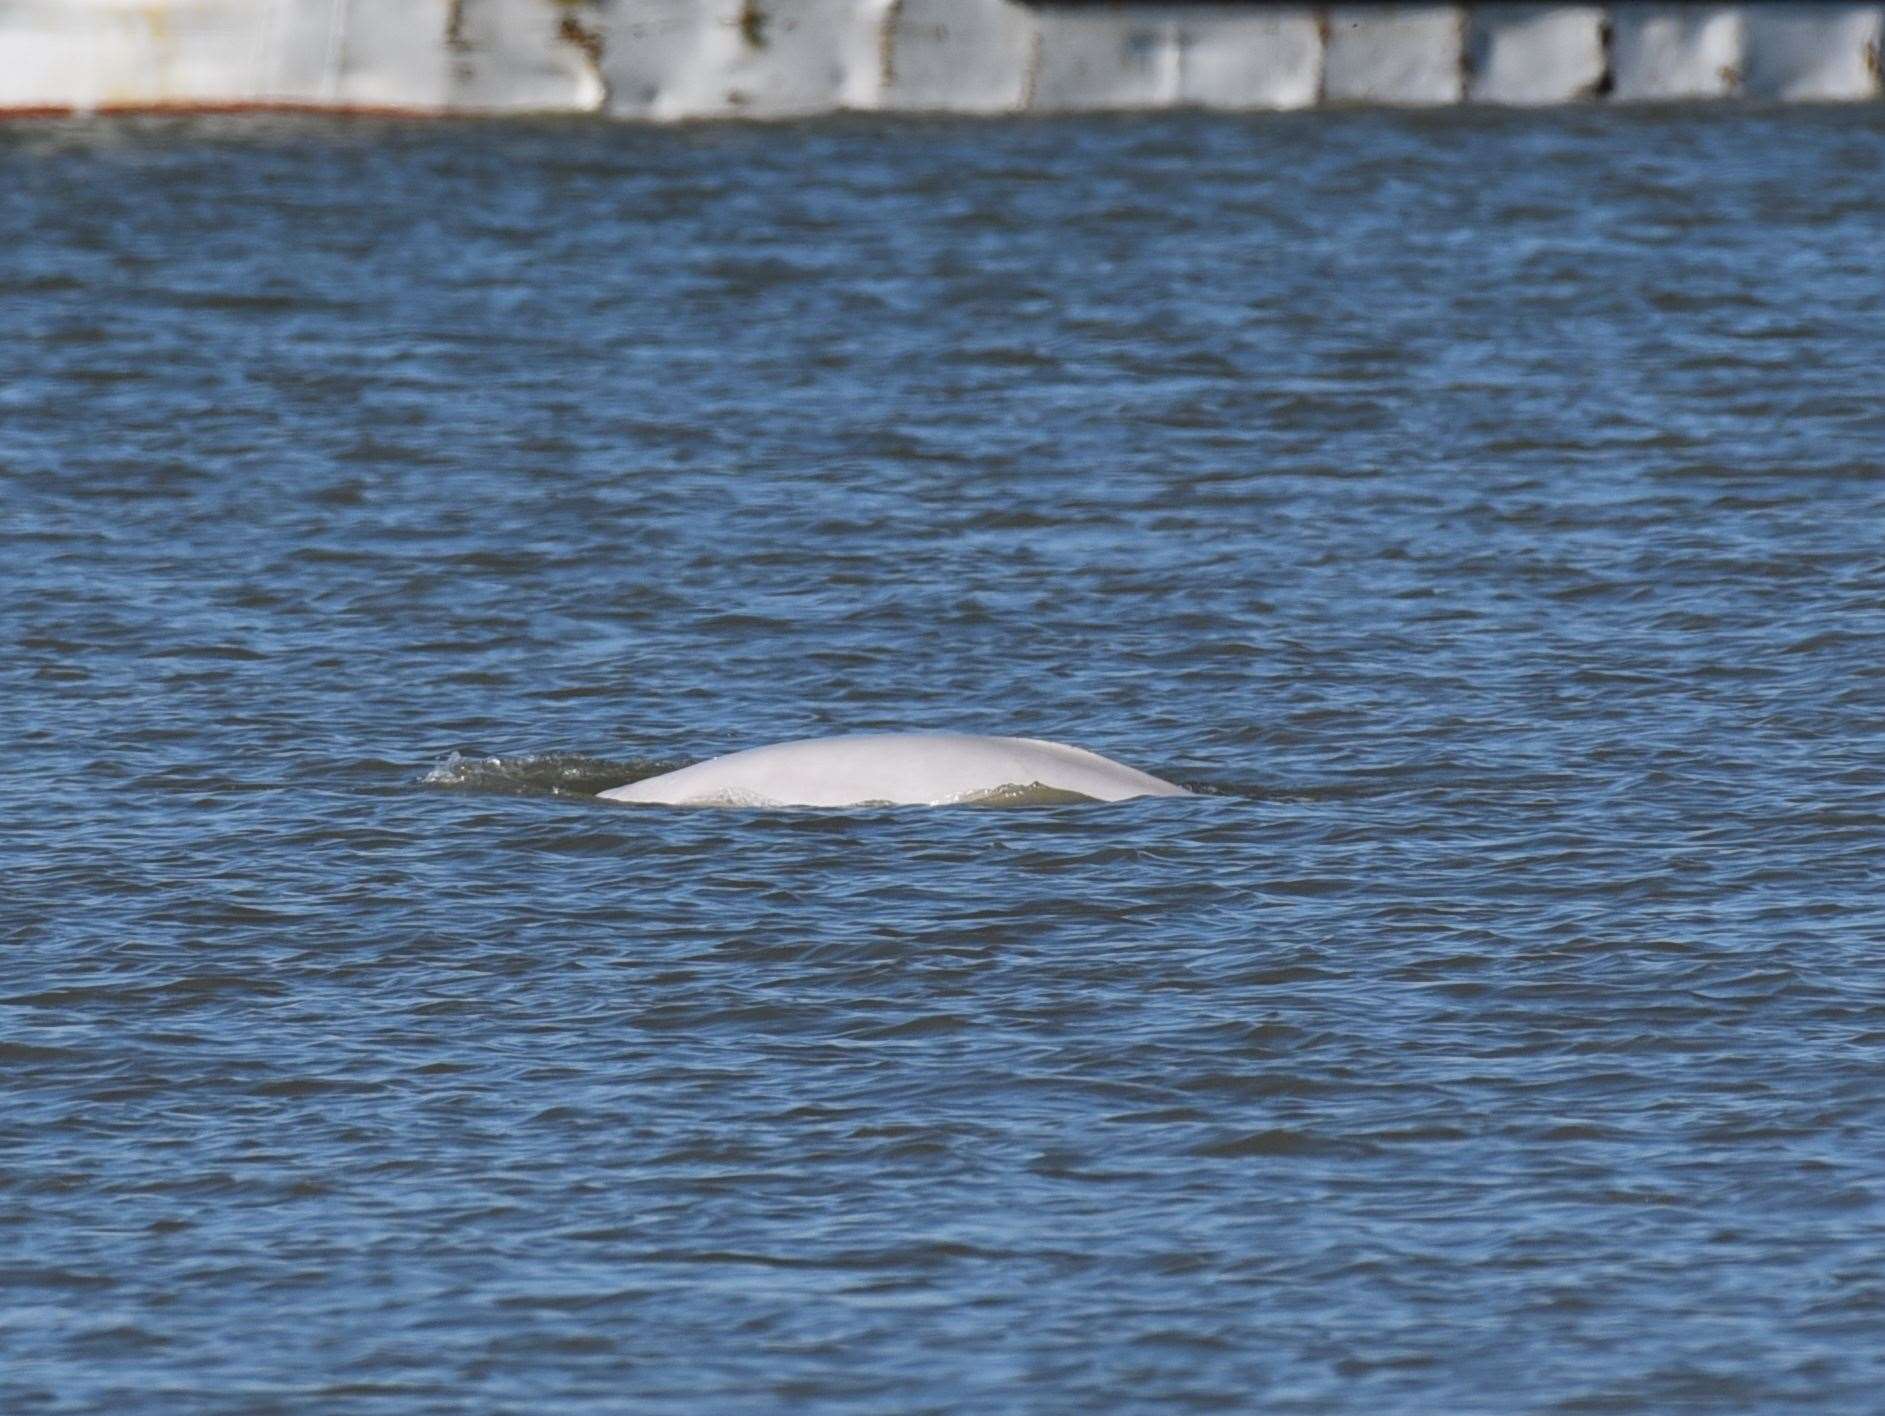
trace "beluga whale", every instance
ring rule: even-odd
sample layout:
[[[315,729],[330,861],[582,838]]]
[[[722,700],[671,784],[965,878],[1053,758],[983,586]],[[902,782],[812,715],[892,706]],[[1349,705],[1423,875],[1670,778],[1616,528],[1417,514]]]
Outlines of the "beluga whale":
[[[1143,796],[1189,796],[1188,789],[1077,747],[1038,739],[954,734],[873,734],[793,741],[737,752],[598,793],[611,801],[676,805],[835,807],[874,805],[1016,804],[1087,800],[1108,802]]]

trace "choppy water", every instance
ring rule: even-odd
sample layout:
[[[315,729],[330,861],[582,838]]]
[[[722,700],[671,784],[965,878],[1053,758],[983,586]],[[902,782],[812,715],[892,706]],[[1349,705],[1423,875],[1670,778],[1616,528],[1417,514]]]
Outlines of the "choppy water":
[[[0,1389],[7,1411],[1819,1411],[1876,1410],[1885,1315],[1885,117],[1872,111],[1713,110],[698,128],[221,121],[19,125],[0,131],[0,733]],[[1005,811],[697,812],[605,806],[587,794],[653,770],[785,737],[938,728],[1064,738],[1202,790],[1199,798]]]

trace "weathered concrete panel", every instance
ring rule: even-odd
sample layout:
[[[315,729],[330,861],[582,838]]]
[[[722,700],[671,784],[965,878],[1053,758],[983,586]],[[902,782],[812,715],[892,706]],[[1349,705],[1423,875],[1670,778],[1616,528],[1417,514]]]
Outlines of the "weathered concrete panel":
[[[655,120],[734,116],[775,117],[863,108],[973,113],[1168,108],[1264,109],[1331,103],[1555,103],[1600,93],[1628,100],[1750,95],[1796,101],[1877,97],[1885,1],[1777,5],[1548,3],[1249,6],[1217,0],[1035,8],[1015,0],[0,0],[0,110],[287,105],[428,112],[591,111]]]
[[[1179,90],[1179,49],[1170,20],[1159,11],[1145,9],[1076,11],[1050,10],[1038,14],[1038,52],[1026,105],[1036,111],[1092,111],[1169,107],[1176,103]]]
[[[883,25],[891,0],[746,0],[737,29],[740,40],[722,72],[700,76],[701,105],[687,107],[684,116],[713,113],[747,113],[756,116],[787,116],[876,106],[885,64]]]
[[[453,106],[475,112],[590,112],[601,108],[605,90],[595,52],[603,37],[589,5],[547,5],[541,0],[461,0],[446,40],[451,54],[451,89]]]
[[[1680,4],[1664,6],[1632,5],[1613,8],[1612,72],[1616,99],[1648,100],[1728,96],[1739,91],[1744,68],[1745,30],[1742,9]]]
[[[1608,70],[1604,34],[1605,12],[1601,7],[1542,4],[1495,4],[1472,7],[1468,12],[1467,51],[1467,97],[1472,101],[1511,105],[1553,104],[1589,97],[1597,92]]]
[[[0,0],[0,102],[9,107],[211,107],[276,104],[439,111],[451,106],[450,72],[444,38],[450,0],[408,0],[394,7],[365,0],[109,0]]]
[[[1323,97],[1330,102],[1414,105],[1458,102],[1463,94],[1463,14],[1459,6],[1384,6],[1331,6],[1328,11]]]
[[[1323,59],[1322,26],[1314,10],[1259,7],[1200,6],[1177,15],[1174,23],[1179,50],[1179,102],[1219,109],[1294,109],[1313,105],[1319,94]]]
[[[597,63],[605,88],[605,111],[614,116],[642,118],[672,118],[728,109],[724,87],[714,88],[713,80],[727,71],[746,41],[741,33],[743,0],[636,0],[636,4],[612,6],[594,12],[592,30],[597,42]],[[592,17],[572,17],[582,24]]]
[[[1037,111],[1080,111],[1164,108],[1188,104],[1233,109],[1293,108],[1313,104],[1318,94],[1322,53],[1321,26],[1312,10],[1289,11],[1217,4],[1093,10],[1043,10],[1036,18],[1036,55],[1027,92],[1028,108]]]
[[[1007,0],[898,0],[887,17],[886,65],[878,106],[893,110],[974,113],[1015,112],[1026,105],[1039,55],[1039,40],[1032,12]]]
[[[450,107],[452,84],[448,50],[444,42],[450,18],[450,0],[402,0],[397,4],[380,3],[376,0],[336,0],[332,12],[338,19],[330,31],[339,37],[334,60],[323,72],[332,94],[327,100],[346,107],[443,111]]]
[[[1791,100],[1849,100],[1875,97],[1880,91],[1880,58],[1884,11],[1829,3],[1750,7],[1746,15],[1746,92],[1763,97]]]
[[[639,0],[595,11],[594,26],[600,49],[598,63],[606,88],[605,108],[612,114],[667,120],[729,116],[780,117],[876,106],[885,63],[883,25],[891,0]]]
[[[76,6],[67,0],[0,0],[0,103],[12,108],[96,108],[171,103],[215,104],[250,101],[261,86],[257,54],[272,62],[271,12],[236,0],[198,0],[157,10],[125,0],[100,0]]]

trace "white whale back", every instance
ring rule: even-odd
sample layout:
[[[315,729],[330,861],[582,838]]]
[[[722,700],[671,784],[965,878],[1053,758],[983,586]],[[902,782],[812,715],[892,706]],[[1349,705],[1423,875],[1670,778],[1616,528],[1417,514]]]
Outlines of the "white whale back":
[[[1189,795],[1187,789],[1079,748],[1041,740],[952,734],[853,735],[791,742],[739,752],[599,793],[603,799],[658,804],[838,807],[867,804],[949,804],[997,797],[1003,789],[1044,788],[1108,802],[1139,796]]]

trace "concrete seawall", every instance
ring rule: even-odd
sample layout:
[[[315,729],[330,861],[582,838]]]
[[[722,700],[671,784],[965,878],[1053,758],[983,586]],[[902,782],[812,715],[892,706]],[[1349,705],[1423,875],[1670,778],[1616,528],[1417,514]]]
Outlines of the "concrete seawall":
[[[1217,3],[1023,4],[1015,0],[0,0],[0,114],[267,107],[433,114],[588,113],[653,122],[725,117],[775,118],[845,111],[1016,113],[1162,109],[1280,110],[1327,105],[1537,104],[1702,99],[1842,101],[1878,99],[1885,4],[1526,4],[1289,6]]]

